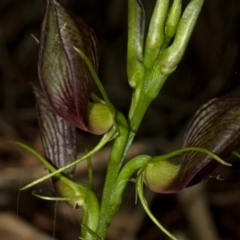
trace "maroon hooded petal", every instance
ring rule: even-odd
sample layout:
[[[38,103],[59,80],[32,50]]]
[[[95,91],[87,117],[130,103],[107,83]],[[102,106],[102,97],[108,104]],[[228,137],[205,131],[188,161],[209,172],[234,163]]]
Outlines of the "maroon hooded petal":
[[[54,166],[58,169],[72,162],[77,159],[76,138],[76,128],[68,122],[54,113],[45,98],[43,94],[37,87],[33,86],[34,93],[37,101],[38,119],[39,124],[41,132],[41,136],[46,156],[47,160]],[[73,172],[74,174],[75,167],[71,167],[64,171],[64,174],[69,177],[73,177]]]
[[[240,98],[235,98],[224,97],[220,98],[216,98],[203,105],[196,113],[190,123],[184,138],[184,147],[199,147],[207,149],[226,161],[233,151],[240,147]],[[149,188],[156,192],[163,193],[173,193],[178,192],[186,187],[193,185],[201,181],[203,178],[208,176],[211,172],[219,163],[206,154],[194,151],[193,151],[183,153],[183,158],[181,163],[177,164],[167,159],[163,160],[160,156],[154,157],[146,167],[144,173],[144,180]]]
[[[86,124],[86,116],[88,100],[93,90],[94,82],[89,71],[87,66],[84,61],[74,49],[73,47],[76,47],[82,50],[92,63],[97,72],[97,64],[98,60],[97,53],[96,39],[92,29],[87,26],[81,19],[66,10],[55,0],[48,0],[46,12],[42,25],[42,29],[40,43],[39,60],[38,69],[40,82],[44,95],[51,106],[54,112],[67,121],[83,130],[88,131],[88,128]]]
[[[221,97],[210,100],[210,101],[202,106],[196,113],[190,123],[184,138],[184,147],[201,147],[206,148],[225,160],[231,155],[232,151],[236,150],[240,145],[240,98]],[[181,165],[180,174],[181,175],[179,183],[183,186],[189,186],[199,182],[211,172],[218,164],[218,163],[209,156],[205,154],[197,152],[187,152],[183,154],[183,161]]]

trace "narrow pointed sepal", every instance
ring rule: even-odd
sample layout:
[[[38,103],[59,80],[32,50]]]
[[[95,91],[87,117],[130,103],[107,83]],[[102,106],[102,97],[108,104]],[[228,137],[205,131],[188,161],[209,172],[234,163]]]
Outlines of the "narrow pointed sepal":
[[[37,87],[33,86],[34,93],[37,101],[38,120],[40,128],[41,136],[46,156],[47,160],[55,167],[58,169],[72,162],[77,159],[76,138],[76,131],[75,127],[65,120],[54,113],[48,103],[45,99],[43,94]],[[75,167],[71,167],[64,171],[64,174],[69,177],[72,177],[75,169]]]
[[[89,59],[96,71],[98,63],[96,39],[92,30],[79,18],[72,13],[71,14],[66,10],[55,0],[48,0],[46,12],[42,25],[42,29],[40,42],[39,61],[38,69],[41,86],[44,94],[49,104],[52,108],[54,112],[64,119],[82,130],[88,131],[86,115],[89,98],[93,90],[94,82],[87,66],[85,62],[74,49],[74,46],[82,50]]]
[[[66,198],[68,200],[66,200],[68,204],[69,205],[75,209],[82,207],[85,201],[85,191],[86,193],[85,187],[68,179],[64,177],[61,177],[57,179],[54,179],[53,184],[54,182],[54,187],[58,195],[62,198]]]

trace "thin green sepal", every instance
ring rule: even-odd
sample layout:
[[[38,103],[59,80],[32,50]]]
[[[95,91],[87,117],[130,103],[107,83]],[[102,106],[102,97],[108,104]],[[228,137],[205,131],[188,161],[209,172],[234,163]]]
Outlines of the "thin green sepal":
[[[136,183],[137,190],[140,201],[145,211],[148,215],[150,219],[154,222],[157,227],[171,239],[173,240],[177,240],[169,231],[164,228],[154,216],[151,212],[149,208],[146,200],[143,193],[143,177],[142,170],[141,170],[138,175]]]
[[[83,224],[81,224],[81,227],[85,229],[93,238],[93,240],[104,240],[99,236],[98,236],[96,232],[92,231],[87,225]],[[79,237],[79,239],[84,240],[86,239]]]
[[[163,160],[168,160],[172,158],[176,157],[182,154],[182,153],[191,151],[200,152],[208,155],[221,164],[227,166],[232,166],[231,164],[226,162],[218,156],[212,152],[207,149],[200,147],[186,147],[172,152],[167,154],[158,156],[157,158],[153,158],[154,160],[150,162],[157,162]]]
[[[79,200],[79,198],[74,197],[70,198],[72,197],[52,197],[44,196],[34,192],[33,190],[32,195],[34,196],[41,199],[49,201],[68,201],[75,200]]]
[[[75,51],[80,55],[87,65],[90,72],[98,88],[101,93],[104,100],[110,111],[113,117],[114,115],[115,117],[115,109],[111,102],[110,101],[104,88],[96,72],[93,67],[91,62],[82,50],[74,46]]]
[[[107,142],[113,139],[113,137],[116,137],[116,129],[114,128],[104,135],[98,145],[87,154],[78,159],[71,163],[61,168],[56,170],[52,166],[48,169],[51,171],[53,170],[53,172],[37,180],[36,180],[22,188],[21,190],[24,190],[33,186],[54,176],[59,176],[58,174],[71,167],[83,161],[87,158],[91,156],[101,149]],[[44,159],[44,160],[43,164],[46,160],[39,155],[37,152],[27,146],[23,144],[18,142],[13,142],[16,144],[22,147],[27,150],[29,149],[31,153],[33,153],[35,156],[39,156],[42,158],[38,158],[41,160],[42,159]]]

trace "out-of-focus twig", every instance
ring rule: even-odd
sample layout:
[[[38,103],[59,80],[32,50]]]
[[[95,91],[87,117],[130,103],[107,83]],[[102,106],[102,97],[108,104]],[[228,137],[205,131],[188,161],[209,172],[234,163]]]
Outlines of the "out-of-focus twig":
[[[196,236],[198,240],[219,240],[220,238],[218,235],[212,216],[210,212],[208,202],[206,197],[205,188],[203,183],[202,183],[192,187],[184,190],[178,194],[179,199],[185,210],[185,213],[188,219],[194,233],[194,236]]]

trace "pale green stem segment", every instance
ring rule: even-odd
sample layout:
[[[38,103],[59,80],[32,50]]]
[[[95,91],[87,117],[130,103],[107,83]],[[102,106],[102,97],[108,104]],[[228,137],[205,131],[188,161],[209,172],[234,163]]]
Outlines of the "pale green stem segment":
[[[119,208],[122,201],[122,197],[123,193],[131,175],[135,172],[140,168],[144,167],[151,158],[150,156],[139,156],[134,158],[125,165],[119,174],[120,175],[116,174],[116,168],[118,171],[118,167],[114,166],[122,159],[116,158],[111,158],[112,160],[110,167],[112,167],[108,173],[105,183],[104,191],[101,204],[100,218],[101,220],[98,226],[97,232],[103,239],[105,236],[108,228],[113,217]],[[107,182],[111,188],[108,190]],[[116,153],[112,153],[113,155]]]
[[[176,238],[161,225],[151,212],[149,208],[146,200],[144,196],[143,189],[143,177],[141,173],[137,178],[137,190],[139,198],[144,209],[146,213],[147,213],[149,217],[161,231],[165,233],[169,238],[173,240],[177,240],[177,238]]]
[[[81,224],[82,229],[86,229],[84,230],[86,231],[92,236],[90,236],[92,240],[105,240],[103,239],[96,234],[96,232],[92,231],[87,225],[83,224]],[[79,237],[79,239],[83,240],[87,240],[86,239],[85,237]]]
[[[82,225],[87,226],[87,229],[86,227],[81,229],[81,235],[83,238],[84,239],[89,240],[93,240],[100,239],[102,238],[98,237],[97,233],[95,232],[97,228],[99,220],[100,220],[99,215],[99,204],[95,194],[91,191],[89,189],[86,193],[86,197],[83,205],[82,220]],[[97,239],[96,237],[97,235]]]
[[[97,234],[104,239],[106,235],[107,230],[109,226],[113,216],[116,212],[114,210],[111,206],[111,200],[114,195],[114,192],[116,188],[117,179],[118,177],[119,171],[122,165],[122,159],[123,161],[122,155],[125,149],[129,133],[128,126],[127,122],[124,116],[119,112],[117,112],[116,121],[118,128],[119,135],[114,141],[110,155],[108,164],[107,173],[104,186],[103,193],[101,201],[100,214],[100,219],[99,224],[97,230]]]
[[[90,189],[93,190],[94,188],[94,180],[93,171],[91,157],[89,157],[87,158],[88,174],[88,182],[89,182],[88,184]],[[86,155],[88,152],[89,151],[85,151]]]
[[[144,168],[147,164],[152,158],[151,156],[145,155],[141,155],[132,159],[128,162],[126,164],[122,169],[119,174],[114,194],[111,202],[113,207],[117,208],[115,210],[117,211],[122,201],[122,196],[127,184],[129,181],[130,177],[140,169]]]

